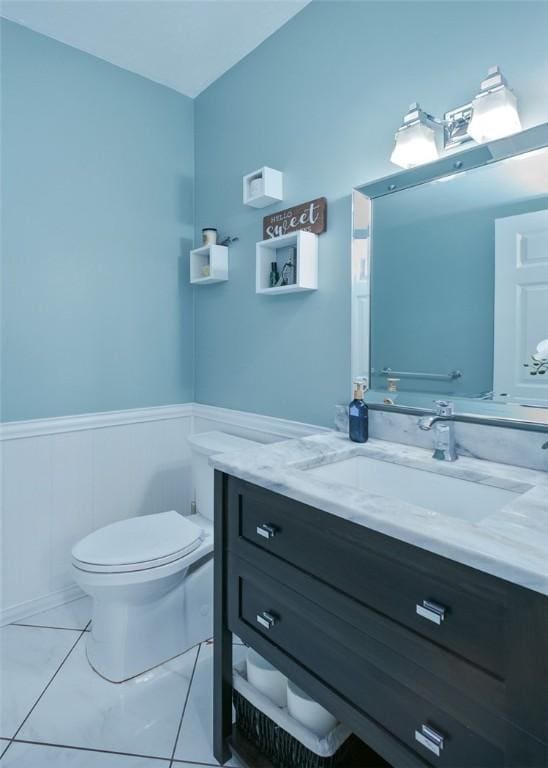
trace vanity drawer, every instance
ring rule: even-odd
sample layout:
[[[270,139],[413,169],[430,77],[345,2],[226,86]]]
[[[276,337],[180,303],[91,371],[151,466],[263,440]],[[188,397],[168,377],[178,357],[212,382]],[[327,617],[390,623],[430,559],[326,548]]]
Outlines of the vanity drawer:
[[[251,645],[255,635],[281,650],[327,686],[345,701],[351,701],[356,710],[382,727],[406,747],[411,754],[430,765],[452,768],[467,766],[486,768],[500,768],[505,765],[503,741],[504,726],[493,718],[486,724],[479,723],[477,729],[458,720],[449,708],[437,705],[400,682],[389,672],[391,665],[382,668],[336,639],[337,629],[334,625],[340,624],[340,638],[347,636],[351,628],[343,628],[341,620],[329,614],[321,607],[236,558],[231,556],[229,568],[229,622]]]
[[[229,478],[228,548],[245,557],[250,548],[260,548],[308,573],[431,641],[471,662],[500,679],[505,679],[506,636],[505,632],[506,598],[504,582],[429,552],[245,482]]]

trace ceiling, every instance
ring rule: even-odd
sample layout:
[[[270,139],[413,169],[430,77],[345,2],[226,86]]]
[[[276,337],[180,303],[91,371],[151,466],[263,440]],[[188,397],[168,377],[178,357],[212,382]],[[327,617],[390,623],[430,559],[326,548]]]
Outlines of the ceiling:
[[[309,0],[2,0],[0,15],[34,30],[192,97],[197,95],[256,47],[303,8]]]

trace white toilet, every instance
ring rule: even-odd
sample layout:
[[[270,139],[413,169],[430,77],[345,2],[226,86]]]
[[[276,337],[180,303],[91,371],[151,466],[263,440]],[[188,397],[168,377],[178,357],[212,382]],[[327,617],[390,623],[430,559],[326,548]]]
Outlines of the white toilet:
[[[78,586],[93,598],[92,625],[87,637],[87,656],[92,667],[103,677],[113,682],[122,682],[164,662],[212,636],[213,572],[213,471],[207,462],[210,455],[253,448],[256,442],[215,431],[189,437],[192,453],[192,472],[196,498],[197,514],[187,518],[172,511],[126,519],[101,528],[78,542],[72,550],[73,573]]]

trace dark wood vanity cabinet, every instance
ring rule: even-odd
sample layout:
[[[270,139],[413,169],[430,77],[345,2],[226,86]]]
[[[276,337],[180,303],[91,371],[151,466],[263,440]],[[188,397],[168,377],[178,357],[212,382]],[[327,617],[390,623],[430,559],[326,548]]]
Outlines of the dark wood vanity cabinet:
[[[548,768],[548,598],[539,594],[216,471],[215,568],[215,754],[220,761],[228,758],[227,743],[231,733],[231,706],[232,632],[238,635],[325,706],[392,766],[440,766],[451,768]]]

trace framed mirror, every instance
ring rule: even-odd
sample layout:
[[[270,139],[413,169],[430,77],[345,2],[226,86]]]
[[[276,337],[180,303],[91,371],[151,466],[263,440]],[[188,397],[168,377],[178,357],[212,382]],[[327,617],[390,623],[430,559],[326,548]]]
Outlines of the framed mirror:
[[[420,413],[433,410],[435,399],[453,400],[459,418],[548,431],[548,123],[506,138],[474,147],[423,166],[403,171],[353,190],[352,265],[352,380],[367,377],[369,382],[368,403],[373,407]]]

